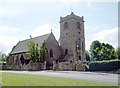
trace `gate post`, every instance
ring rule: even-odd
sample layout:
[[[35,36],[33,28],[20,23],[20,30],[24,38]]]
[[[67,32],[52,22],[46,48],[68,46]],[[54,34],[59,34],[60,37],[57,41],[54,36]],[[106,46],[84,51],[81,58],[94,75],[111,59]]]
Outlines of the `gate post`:
[[[46,60],[44,63],[44,70],[46,70]]]
[[[54,62],[53,60],[53,70],[55,70],[56,64],[55,60]]]

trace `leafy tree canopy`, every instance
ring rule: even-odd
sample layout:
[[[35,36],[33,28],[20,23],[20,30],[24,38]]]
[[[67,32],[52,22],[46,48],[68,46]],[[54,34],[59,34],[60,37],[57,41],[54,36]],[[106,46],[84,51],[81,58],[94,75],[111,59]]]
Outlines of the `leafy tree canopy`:
[[[98,47],[100,50],[101,48],[101,43],[97,40],[95,40],[95,42],[94,40],[90,46],[90,52]]]
[[[46,51],[45,46],[45,40],[44,40],[40,48],[39,52],[40,56],[39,55],[40,59],[40,62],[44,62],[45,60]]]
[[[87,62],[88,61],[90,61],[90,56],[88,51],[86,50],[85,52]]]
[[[98,40],[94,40],[96,41],[93,41],[90,47],[91,58],[89,59],[96,61],[109,60],[118,58],[117,57],[117,53],[116,55],[115,50],[113,46],[107,43],[108,44],[103,43],[101,44]]]
[[[29,48],[28,53],[27,51],[28,58],[26,59],[30,59],[32,62],[41,61],[39,62],[44,62],[45,60],[45,51],[46,53],[45,46],[45,41],[43,41],[42,46],[41,46],[39,50],[38,48],[38,43],[35,43],[32,39],[30,35],[31,40],[30,38],[30,41],[27,42],[27,44]]]
[[[120,59],[120,47],[118,47],[116,51],[117,56],[118,54],[118,59]]]

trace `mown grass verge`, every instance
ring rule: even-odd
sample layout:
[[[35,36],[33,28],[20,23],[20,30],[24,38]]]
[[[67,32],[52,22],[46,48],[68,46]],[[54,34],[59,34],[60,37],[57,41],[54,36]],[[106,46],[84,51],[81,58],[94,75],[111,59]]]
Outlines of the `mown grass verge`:
[[[26,74],[12,73],[8,73],[2,72],[2,81],[0,77],[0,82],[2,82],[2,86],[117,86],[117,84],[107,83],[98,82],[94,81],[83,80],[77,79],[68,78],[56,77],[43,76],[37,75]]]

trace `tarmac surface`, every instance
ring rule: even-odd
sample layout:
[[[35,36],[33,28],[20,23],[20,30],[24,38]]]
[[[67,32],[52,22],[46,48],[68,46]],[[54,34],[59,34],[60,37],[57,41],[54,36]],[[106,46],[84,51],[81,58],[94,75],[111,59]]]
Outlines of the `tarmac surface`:
[[[106,73],[92,72],[85,72],[71,71],[2,71],[4,70],[0,71],[1,72],[17,73],[26,74],[41,75],[45,76],[60,77],[71,78],[76,79],[89,80],[103,82],[109,83],[113,83],[118,84],[118,82],[120,79],[120,75],[116,74]]]

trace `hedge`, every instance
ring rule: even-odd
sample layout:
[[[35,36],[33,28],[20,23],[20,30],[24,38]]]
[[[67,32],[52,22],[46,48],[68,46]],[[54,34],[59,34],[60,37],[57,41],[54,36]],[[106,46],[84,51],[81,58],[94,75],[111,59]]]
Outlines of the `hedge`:
[[[115,71],[119,69],[120,69],[120,60],[111,60],[109,61],[98,61],[90,62],[89,65],[89,71]]]

